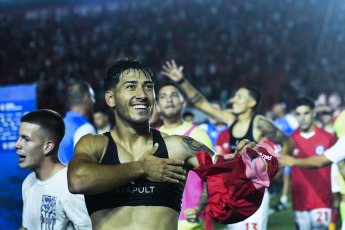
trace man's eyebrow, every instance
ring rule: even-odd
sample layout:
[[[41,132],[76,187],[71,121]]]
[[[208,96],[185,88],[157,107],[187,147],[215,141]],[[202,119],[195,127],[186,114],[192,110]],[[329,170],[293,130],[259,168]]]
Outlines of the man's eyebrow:
[[[135,84],[139,82],[137,81],[127,81],[123,84],[125,85],[126,84]]]

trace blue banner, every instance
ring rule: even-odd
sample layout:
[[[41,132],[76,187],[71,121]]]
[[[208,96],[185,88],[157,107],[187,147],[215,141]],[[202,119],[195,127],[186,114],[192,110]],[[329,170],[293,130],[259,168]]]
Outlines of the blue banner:
[[[25,178],[31,171],[20,169],[18,165],[18,160],[19,156],[17,155],[14,147],[15,143],[18,138],[18,132],[20,124],[20,120],[22,116],[29,112],[36,110],[36,88],[32,83],[27,85],[22,85],[0,86],[0,155],[2,160],[0,178],[0,229],[19,229],[22,225],[22,183]]]

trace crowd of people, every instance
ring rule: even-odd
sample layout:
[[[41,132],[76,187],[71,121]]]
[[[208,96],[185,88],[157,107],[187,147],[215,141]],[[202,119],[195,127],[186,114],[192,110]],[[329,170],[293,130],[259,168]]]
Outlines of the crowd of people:
[[[342,149],[343,142],[341,126],[336,129],[331,124],[342,123],[343,103],[341,94],[335,92],[326,97],[313,100],[308,97],[298,97],[290,115],[283,102],[273,105],[270,118],[257,114],[262,98],[260,91],[252,86],[241,87],[227,102],[226,108],[216,103],[212,103],[191,84],[183,71],[183,67],[176,64],[174,60],[166,62],[162,67],[162,74],[169,78],[164,82],[156,82],[158,86],[155,99],[154,86],[155,78],[151,70],[138,61],[130,59],[119,59],[107,71],[104,81],[106,105],[114,110],[115,126],[111,127],[104,113],[94,112],[94,92],[90,84],[83,82],[72,83],[67,89],[67,103],[70,109],[64,119],[55,111],[43,109],[32,112],[23,116],[16,145],[19,167],[34,171],[23,182],[23,220],[21,230],[35,228],[39,225],[63,229],[73,226],[80,229],[107,229],[117,223],[118,229],[143,227],[147,229],[157,228],[172,229],[237,229],[242,228],[267,229],[270,196],[268,189],[272,182],[280,179],[282,171],[284,184],[279,211],[285,209],[288,195],[292,192],[294,223],[300,229],[336,229],[337,218],[344,213],[344,164],[345,153]],[[183,120],[182,113],[187,103],[207,114],[212,125],[201,124],[200,128],[195,124]],[[238,185],[239,195],[230,199],[230,206],[225,209],[226,218],[219,216],[217,206],[229,205],[229,201],[224,202],[224,196],[235,193]],[[208,156],[214,158],[217,151],[224,160],[215,160],[215,165],[209,169],[202,167]],[[157,212],[166,214],[158,221],[146,222],[150,215]],[[93,119],[97,129],[105,131],[98,136],[91,123]],[[280,166],[285,166],[284,171],[278,169],[277,155],[281,155]],[[212,201],[219,196],[221,190],[223,198],[214,205]],[[244,183],[238,174],[245,172],[246,178]],[[134,221],[127,213],[141,217]],[[54,189],[57,183],[65,184],[58,190]],[[247,146],[256,149],[256,158]],[[255,143],[266,143],[264,150],[261,144],[255,147]],[[255,161],[265,161],[261,165],[265,171]],[[254,193],[256,202],[250,201]],[[228,171],[223,171],[225,162]],[[246,173],[252,169],[251,177]],[[223,185],[226,192],[218,187]],[[242,154],[238,159],[235,154]]]
[[[21,230],[42,226],[58,228],[101,229],[113,228],[115,222],[118,229],[233,229],[267,229],[270,196],[268,188],[273,182],[283,180],[282,195],[275,211],[286,210],[291,191],[295,225],[300,229],[334,229],[340,214],[345,219],[344,155],[343,144],[345,116],[342,81],[344,68],[341,62],[344,49],[341,45],[345,35],[340,26],[345,19],[342,13],[345,3],[338,1],[239,1],[183,0],[157,2],[153,0],[131,1],[118,0],[113,2],[104,2],[0,13],[0,28],[6,36],[0,36],[0,84],[36,83],[39,109],[23,117],[16,148],[20,168],[33,170],[23,183],[23,220]],[[219,179],[245,170],[230,162],[247,165],[257,161],[265,162],[252,171],[251,178],[246,174],[245,181]],[[231,200],[231,206],[237,213],[214,210],[225,201],[211,202],[224,190],[223,197],[238,190],[242,193]],[[210,117],[202,124],[193,122],[193,113],[182,113],[186,107],[197,109]],[[234,172],[224,172],[210,175],[208,169],[218,170],[224,163]],[[243,207],[235,205],[239,199],[251,210],[243,213]],[[56,183],[64,183],[59,191],[52,189]],[[281,155],[280,163],[284,170],[278,170],[277,155]],[[147,67],[142,62],[122,57],[135,57],[143,60]],[[252,202],[249,193],[255,195],[256,201]],[[220,184],[225,188],[213,187]]]
[[[295,94],[302,91],[312,95],[319,91],[342,90],[343,85],[334,83],[342,78],[343,67],[342,63],[344,50],[342,43],[345,35],[340,25],[344,23],[343,10],[345,4],[341,1],[303,1],[296,3],[290,0],[274,1],[261,0],[252,2],[244,1],[218,1],[204,0],[182,1],[163,1],[147,0],[130,2],[117,0],[112,2],[104,2],[81,5],[70,5],[53,8],[33,9],[29,11],[11,12],[0,13],[0,29],[5,36],[1,36],[0,61],[0,84],[37,83],[39,107],[48,107],[63,113],[65,97],[62,90],[71,83],[78,80],[84,80],[90,83],[97,93],[96,99],[101,99],[102,78],[105,69],[117,57],[138,57],[152,67],[154,73],[158,73],[163,60],[174,58],[185,66],[191,80],[208,98],[225,101],[234,89],[249,83],[255,85],[265,94],[262,108],[267,108],[278,99],[285,100],[291,106]]]

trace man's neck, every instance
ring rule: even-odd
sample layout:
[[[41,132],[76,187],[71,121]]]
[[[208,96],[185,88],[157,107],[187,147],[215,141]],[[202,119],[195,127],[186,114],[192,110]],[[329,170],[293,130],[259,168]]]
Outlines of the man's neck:
[[[184,123],[183,122],[183,121],[181,117],[179,115],[178,117],[170,118],[164,118],[163,116],[163,124],[165,127],[169,129],[178,127],[179,126]]]
[[[70,111],[76,112],[84,116],[85,117],[87,117],[87,112],[85,107],[83,106],[72,106],[70,109]]]
[[[252,119],[253,113],[253,111],[248,109],[248,110],[243,113],[238,115],[237,118],[237,119],[239,123],[244,123],[248,122]]]
[[[315,132],[315,124],[312,124],[309,128],[305,130],[301,130],[301,133],[306,134],[304,135],[308,135],[311,134]]]
[[[48,180],[49,179],[55,175],[55,174],[67,166],[61,163],[62,162],[57,163],[53,163],[50,159],[46,159],[42,167],[38,169],[34,170],[35,174],[36,174],[36,178],[42,181]]]
[[[113,128],[111,132],[115,139],[116,144],[120,144],[123,147],[129,151],[134,147],[136,146],[136,143],[143,144],[141,143],[145,143],[151,138],[151,134],[149,122],[148,120],[147,124],[141,125],[134,125],[124,121],[121,119],[115,119],[116,124],[114,128]]]

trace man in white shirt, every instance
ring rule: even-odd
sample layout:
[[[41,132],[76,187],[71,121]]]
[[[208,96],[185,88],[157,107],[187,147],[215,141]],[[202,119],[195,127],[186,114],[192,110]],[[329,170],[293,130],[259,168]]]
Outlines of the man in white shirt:
[[[21,230],[43,230],[52,229],[56,230],[75,229],[92,229],[91,221],[87,211],[83,195],[73,195],[68,191],[67,174],[67,167],[58,160],[58,153],[59,145],[65,133],[65,126],[62,117],[54,111],[50,110],[38,110],[22,116],[19,132],[19,137],[15,145],[17,155],[19,155],[19,167],[23,169],[29,169],[33,171],[24,181],[22,186],[23,204],[23,220]]]

